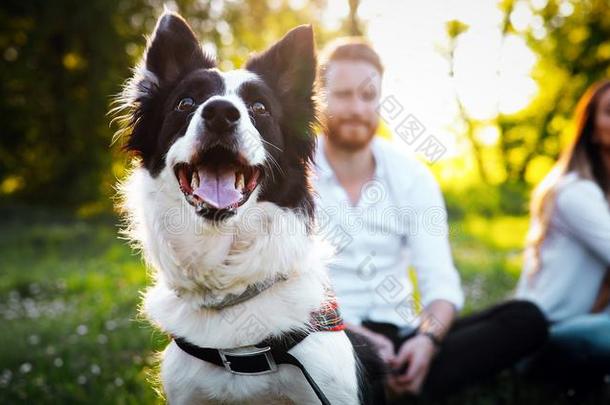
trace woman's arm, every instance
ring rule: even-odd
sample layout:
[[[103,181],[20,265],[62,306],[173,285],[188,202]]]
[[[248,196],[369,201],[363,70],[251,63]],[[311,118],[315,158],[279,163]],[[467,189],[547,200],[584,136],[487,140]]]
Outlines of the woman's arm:
[[[589,249],[607,265],[610,265],[610,207],[601,190],[595,183],[585,180],[578,180],[559,191],[556,201],[557,214],[562,223],[567,227],[567,231]]]

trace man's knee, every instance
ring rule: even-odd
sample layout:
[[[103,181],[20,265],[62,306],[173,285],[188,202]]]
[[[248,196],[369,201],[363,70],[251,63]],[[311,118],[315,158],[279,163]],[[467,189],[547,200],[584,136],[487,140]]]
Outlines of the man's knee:
[[[521,300],[512,300],[505,303],[502,311],[501,320],[522,333],[526,333],[530,340],[540,344],[544,343],[548,338],[548,322],[545,316],[537,305],[531,301]]]

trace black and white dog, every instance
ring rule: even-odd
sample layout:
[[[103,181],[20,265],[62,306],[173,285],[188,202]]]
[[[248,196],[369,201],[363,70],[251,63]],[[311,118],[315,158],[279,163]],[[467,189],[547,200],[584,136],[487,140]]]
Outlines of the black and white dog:
[[[315,144],[312,124],[315,118],[314,85],[316,61],[312,27],[298,26],[268,50],[249,59],[244,69],[225,72],[217,70],[214,59],[204,53],[192,30],[180,16],[168,12],[159,19],[143,59],[119,99],[125,147],[136,156],[136,165],[121,187],[122,206],[127,215],[129,236],[137,243],[153,272],[154,285],[145,292],[143,313],[159,327],[174,338],[162,354],[161,379],[167,399],[173,404],[210,403],[282,403],[315,404],[325,400],[333,404],[354,404],[362,402],[365,373],[362,359],[353,348],[369,349],[368,356],[375,359],[365,341],[352,345],[357,337],[345,333],[331,293],[325,267],[330,254],[315,237],[314,205],[308,177]]]

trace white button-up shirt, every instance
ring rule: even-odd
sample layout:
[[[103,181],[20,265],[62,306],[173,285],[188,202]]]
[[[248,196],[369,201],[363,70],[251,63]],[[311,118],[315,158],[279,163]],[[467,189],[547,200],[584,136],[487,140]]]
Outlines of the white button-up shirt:
[[[317,194],[316,206],[319,236],[334,246],[337,253],[329,267],[329,272],[337,297],[342,315],[346,322],[360,324],[363,319],[392,323],[398,326],[417,326],[419,310],[435,300],[442,299],[450,302],[459,310],[463,305],[464,298],[459,277],[452,260],[448,239],[447,217],[443,199],[437,183],[426,167],[414,158],[400,152],[389,142],[377,137],[371,143],[375,164],[374,178],[363,187],[357,206],[351,206],[347,193],[339,183],[326,159],[324,151],[324,136],[318,136],[314,183]],[[413,286],[408,276],[409,264],[414,266],[421,295],[421,303],[416,297]]]

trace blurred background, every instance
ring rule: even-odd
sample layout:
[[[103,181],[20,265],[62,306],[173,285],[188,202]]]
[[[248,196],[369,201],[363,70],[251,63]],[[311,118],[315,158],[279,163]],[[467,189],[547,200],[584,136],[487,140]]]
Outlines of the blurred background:
[[[119,221],[113,210],[114,187],[130,163],[120,150],[121,139],[112,145],[114,128],[107,114],[112,99],[144,51],[145,42],[164,6],[183,13],[207,49],[217,55],[222,70],[241,66],[251,52],[263,49],[297,24],[313,23],[319,48],[339,35],[366,35],[385,62],[381,133],[426,162],[441,183],[449,210],[453,253],[467,293],[467,312],[510,296],[521,268],[529,191],[548,171],[573,131],[571,120],[575,103],[589,84],[610,75],[610,0],[470,0],[466,1],[292,0],[230,0],[175,1],[137,0],[3,1],[0,7],[0,320],[0,403],[151,403],[160,401],[154,390],[154,351],[164,346],[167,340],[137,315],[138,293],[147,283],[146,271],[139,258],[118,235]],[[571,403],[577,394],[538,387],[521,388],[513,379],[502,377],[452,400],[456,403]],[[404,122],[415,123],[416,133],[405,131]],[[424,146],[433,140],[436,147],[434,154]]]

